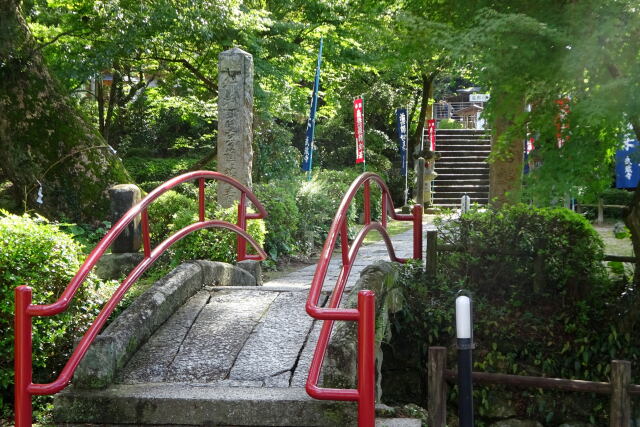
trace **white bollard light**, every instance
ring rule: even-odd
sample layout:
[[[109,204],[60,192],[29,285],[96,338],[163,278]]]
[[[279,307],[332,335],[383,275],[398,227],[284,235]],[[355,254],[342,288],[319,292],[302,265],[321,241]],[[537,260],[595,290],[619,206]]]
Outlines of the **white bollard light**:
[[[458,409],[459,423],[460,427],[473,427],[474,425],[472,370],[473,329],[472,322],[472,303],[470,297],[463,295],[456,297],[456,328],[458,355],[458,384],[459,388],[458,405]]]
[[[467,296],[458,296],[456,299],[456,334],[458,339],[471,339],[471,299]]]

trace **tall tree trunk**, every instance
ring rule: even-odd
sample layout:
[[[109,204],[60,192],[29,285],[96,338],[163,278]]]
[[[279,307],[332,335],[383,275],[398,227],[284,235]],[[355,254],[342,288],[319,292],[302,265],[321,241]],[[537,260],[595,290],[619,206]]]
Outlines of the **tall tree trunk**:
[[[495,109],[496,112],[492,126],[490,170],[489,177],[490,185],[489,200],[492,205],[500,208],[503,204],[518,202],[522,185],[524,137],[509,136],[507,132],[512,123],[510,118],[524,109],[523,102],[499,90],[493,90],[492,95],[492,102],[498,103]],[[509,138],[505,142],[504,138]]]
[[[112,184],[132,182],[121,162],[111,151],[97,130],[78,113],[70,100],[63,96],[59,86],[50,74],[21,14],[19,0],[0,0],[0,156],[2,160],[0,166],[6,176],[13,184],[22,203],[48,216],[59,218],[63,216],[73,220],[87,220],[105,217],[108,206],[107,190]]]
[[[417,153],[424,130],[425,123],[429,109],[429,100],[432,96],[433,92],[433,82],[438,72],[433,72],[429,74],[423,73],[421,74],[422,81],[422,90],[420,112],[415,133],[413,135],[410,139],[409,148],[409,153]]]

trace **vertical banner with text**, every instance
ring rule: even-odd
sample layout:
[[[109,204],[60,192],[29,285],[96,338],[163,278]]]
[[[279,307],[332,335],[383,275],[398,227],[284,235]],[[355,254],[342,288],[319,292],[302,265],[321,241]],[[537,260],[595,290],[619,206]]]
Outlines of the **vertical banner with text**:
[[[434,119],[429,119],[428,122],[428,133],[430,145],[429,147],[430,151],[431,151],[435,152],[436,148],[436,120]]]
[[[404,108],[400,108],[396,110],[396,116],[397,130],[399,149],[401,160],[401,176],[407,176],[407,110]]]
[[[313,149],[315,118],[317,107],[317,102],[319,86],[320,71],[322,55],[323,40],[321,38],[317,62],[311,104],[310,115],[308,121],[305,140],[303,157],[302,170],[305,171],[310,172],[312,168]],[[309,180],[311,177],[309,173]]]
[[[364,120],[363,101],[362,97],[360,97],[355,99],[353,103],[354,119],[354,131],[356,142],[356,164],[363,163],[365,162],[365,152],[364,129]]]

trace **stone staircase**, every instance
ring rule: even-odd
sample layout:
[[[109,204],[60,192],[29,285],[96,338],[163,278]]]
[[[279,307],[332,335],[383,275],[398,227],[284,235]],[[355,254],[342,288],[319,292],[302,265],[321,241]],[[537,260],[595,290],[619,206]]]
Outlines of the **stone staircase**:
[[[489,191],[489,166],[486,161],[491,149],[491,144],[488,130],[456,129],[436,130],[436,151],[440,153],[442,157],[436,162],[435,171],[439,174],[434,182],[434,205],[441,207],[459,208],[462,195],[467,194],[470,198],[472,203],[487,204]]]

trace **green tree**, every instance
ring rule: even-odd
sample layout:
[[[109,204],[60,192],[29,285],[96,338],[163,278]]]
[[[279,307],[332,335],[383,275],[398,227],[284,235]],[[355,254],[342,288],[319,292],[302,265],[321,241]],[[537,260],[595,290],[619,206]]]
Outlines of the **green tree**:
[[[103,216],[108,205],[106,193],[109,186],[130,180],[120,161],[110,150],[104,140],[76,109],[49,72],[40,51],[22,17],[18,0],[11,0],[0,3],[0,154],[3,159],[1,167],[3,174],[12,182],[15,195],[25,205],[54,216],[62,214],[73,219],[87,219]]]

